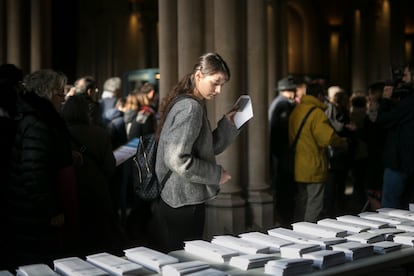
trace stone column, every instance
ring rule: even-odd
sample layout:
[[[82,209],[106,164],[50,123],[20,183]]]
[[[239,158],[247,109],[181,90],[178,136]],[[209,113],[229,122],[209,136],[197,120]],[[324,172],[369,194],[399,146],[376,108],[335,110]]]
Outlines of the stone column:
[[[159,0],[159,40],[159,58],[160,80],[160,99],[164,97],[178,81],[177,48],[177,0]]]
[[[178,23],[178,54],[179,58],[178,63],[178,71],[180,79],[191,71],[199,56],[203,54],[204,49],[203,44],[204,39],[203,38],[204,33],[203,28],[203,19],[204,17],[202,11],[204,3],[203,0],[179,0],[178,3],[177,15]]]
[[[7,8],[6,14],[7,16],[7,20],[6,24],[7,28],[6,32],[7,34],[7,62],[17,65],[18,67],[22,67],[23,63],[22,56],[22,43],[21,39],[22,33],[22,22],[21,18],[22,14],[20,12],[23,7],[21,0],[8,0],[6,4]]]
[[[6,1],[4,0],[0,0],[0,64],[6,63],[6,56],[7,50],[6,46],[7,41],[5,28],[6,24],[6,5],[5,7]]]
[[[247,160],[251,160],[248,170],[248,206],[251,216],[251,226],[252,230],[258,230],[269,229],[273,224],[273,196],[270,194],[268,162],[268,126],[267,122],[268,118],[268,103],[266,95],[267,89],[267,60],[266,18],[266,0],[247,0],[247,80],[247,85],[252,101],[254,116],[248,123],[248,156]]]
[[[391,47],[391,35],[390,31],[391,29],[390,24],[391,22],[390,17],[391,17],[389,0],[379,1],[378,9],[379,7],[378,13],[376,19],[376,27],[375,32],[377,40],[376,41],[377,56],[376,57],[376,67],[378,74],[376,79],[382,79],[389,78],[390,73],[390,69],[389,65],[391,64],[391,55],[390,51]]]
[[[267,14],[267,45],[266,49],[268,58],[267,67],[268,73],[267,71],[268,91],[267,95],[268,105],[274,99],[275,93],[274,89],[276,86],[277,82],[276,78],[277,74],[276,59],[276,38],[275,9],[275,5],[271,2],[267,4],[266,12]]]
[[[268,99],[269,105],[276,95],[274,89],[277,85],[277,81],[287,75],[288,71],[288,39],[287,32],[288,28],[287,19],[288,8],[286,0],[273,0],[268,3],[268,40],[268,62],[269,60],[268,69]]]
[[[231,78],[229,82],[225,84],[222,94],[216,99],[216,117],[221,118],[232,106],[240,94],[247,93],[242,90],[244,64],[242,63],[243,59],[243,45],[241,37],[243,33],[243,25],[242,18],[245,11],[243,6],[240,1],[234,0],[214,0],[214,6],[213,13],[208,15],[214,17],[214,37],[215,49],[223,58],[227,62],[231,72]],[[241,181],[242,164],[248,164],[247,157],[248,148],[245,146],[241,147],[241,141],[246,133],[247,129],[244,129],[236,141],[223,153],[217,157],[217,161],[226,170],[231,174],[232,178],[229,182],[223,185],[220,193],[216,199],[210,202],[207,209],[205,235],[208,240],[214,234],[230,233],[239,233],[245,229],[245,202],[242,198],[240,185]]]
[[[353,41],[352,50],[352,85],[351,87],[352,91],[356,91],[360,90],[365,92],[367,87],[366,73],[366,65],[364,55],[364,47],[365,43],[363,30],[364,30],[362,21],[361,12],[360,10],[355,10],[354,13]]]
[[[38,70],[42,68],[51,68],[51,22],[50,18],[51,14],[51,5],[50,0],[38,0],[36,1],[31,1],[31,18],[30,16],[31,24],[31,39],[30,60],[31,58],[30,68],[32,72]]]

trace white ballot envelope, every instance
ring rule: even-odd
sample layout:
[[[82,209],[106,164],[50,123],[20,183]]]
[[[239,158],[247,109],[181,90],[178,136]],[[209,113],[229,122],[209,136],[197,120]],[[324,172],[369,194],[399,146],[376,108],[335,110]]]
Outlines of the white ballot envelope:
[[[234,109],[238,110],[237,111],[234,117],[234,121],[236,126],[238,129],[242,126],[249,120],[253,117],[253,110],[250,96],[248,95],[241,95],[238,99],[234,105]]]

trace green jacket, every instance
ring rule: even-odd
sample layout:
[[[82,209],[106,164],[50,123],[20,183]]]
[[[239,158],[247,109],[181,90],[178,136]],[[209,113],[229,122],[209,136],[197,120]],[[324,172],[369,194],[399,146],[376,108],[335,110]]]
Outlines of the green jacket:
[[[305,115],[314,106],[318,107],[309,115],[300,135],[296,146],[295,165],[295,181],[307,183],[321,183],[326,181],[328,170],[328,166],[327,149],[328,145],[335,146],[344,146],[345,142],[338,136],[330,125],[324,110],[328,107],[314,96],[306,95],[301,98],[301,103],[295,107],[290,116],[289,121],[289,142],[292,143],[296,134]]]

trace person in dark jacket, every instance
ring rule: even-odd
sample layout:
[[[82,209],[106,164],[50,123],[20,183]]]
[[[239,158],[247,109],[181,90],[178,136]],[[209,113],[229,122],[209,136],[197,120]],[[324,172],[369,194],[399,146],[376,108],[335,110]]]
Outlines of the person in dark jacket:
[[[72,164],[72,155],[68,139],[69,135],[64,122],[58,112],[64,99],[63,89],[66,82],[66,76],[51,70],[39,70],[25,77],[24,82],[25,89],[18,99],[16,138],[12,147],[10,173],[6,194],[7,202],[7,219],[5,225],[11,226],[11,233],[10,237],[11,245],[8,251],[12,264],[16,266],[33,263],[42,263],[51,264],[52,260],[69,253],[74,240],[70,235],[76,233],[76,186]]]
[[[115,169],[115,159],[112,150],[109,134],[101,127],[91,124],[88,119],[88,102],[80,95],[71,96],[65,103],[61,113],[68,126],[71,137],[72,150],[78,153],[75,168],[77,179],[79,202],[79,215],[81,250],[81,255],[86,255],[103,251],[115,254],[121,254],[123,248],[126,244],[126,238],[123,232],[111,199],[110,187]]]
[[[382,208],[397,208],[408,209],[408,203],[414,201],[414,165],[414,108],[414,93],[412,73],[407,67],[405,70],[405,75],[402,81],[407,89],[395,91],[393,86],[385,86],[380,105],[377,117],[377,123],[386,130],[386,137],[384,149],[384,170],[383,187],[381,205]]]
[[[270,159],[272,178],[272,185],[275,195],[275,212],[279,223],[284,226],[289,226],[293,221],[293,202],[294,190],[293,179],[289,179],[289,173],[287,173],[286,162],[282,162],[287,158],[289,148],[288,129],[289,116],[295,105],[295,97],[296,85],[292,76],[289,76],[280,80],[277,87],[278,95],[272,102],[269,108],[270,134],[269,142],[270,144]]]
[[[0,251],[0,270],[5,269],[9,269],[8,265],[8,251],[3,249],[8,248],[9,236],[9,229],[6,224],[3,223],[7,215],[6,194],[7,188],[5,180],[8,178],[9,171],[11,147],[12,147],[15,135],[15,127],[16,125],[14,120],[16,113],[16,103],[18,91],[20,91],[21,87],[20,81],[22,80],[23,74],[21,70],[12,64],[2,64],[0,67],[0,126],[1,130],[0,141],[0,176],[2,179],[0,187],[0,220],[3,224],[0,228],[0,248],[3,248]]]

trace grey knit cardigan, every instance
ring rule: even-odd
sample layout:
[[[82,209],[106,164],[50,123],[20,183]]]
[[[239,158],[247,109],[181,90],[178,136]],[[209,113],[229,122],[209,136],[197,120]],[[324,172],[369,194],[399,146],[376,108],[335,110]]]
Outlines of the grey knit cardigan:
[[[170,169],[173,172],[166,182],[161,194],[163,201],[173,208],[202,203],[215,197],[220,190],[219,183],[222,171],[222,167],[216,163],[215,155],[219,154],[225,150],[227,146],[231,144],[237,136],[239,132],[233,123],[228,120],[225,116],[218,122],[216,129],[212,132],[207,116],[206,109],[204,101],[199,101],[195,99],[187,97],[176,102],[170,110],[165,121],[160,137],[158,146],[156,162],[156,171],[158,179],[162,179]]]

